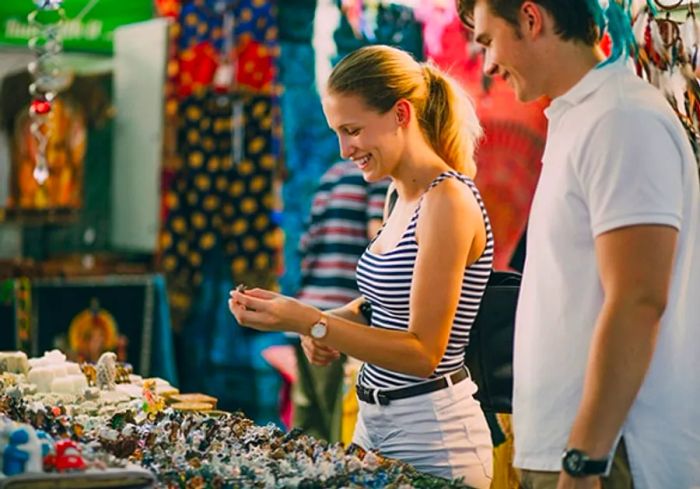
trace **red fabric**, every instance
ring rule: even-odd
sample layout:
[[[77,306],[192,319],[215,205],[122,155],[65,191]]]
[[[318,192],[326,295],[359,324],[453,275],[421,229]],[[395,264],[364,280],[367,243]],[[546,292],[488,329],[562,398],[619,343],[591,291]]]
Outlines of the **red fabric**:
[[[167,17],[176,19],[179,15],[180,11],[180,0],[155,0],[155,5],[156,11],[158,16]]]
[[[237,65],[236,74],[237,81],[239,85],[256,90],[266,90],[270,89],[274,78],[274,58],[269,47],[263,44],[250,39],[247,39],[237,51],[235,61]]]
[[[209,86],[213,80],[215,72],[218,66],[217,54],[212,44],[208,42],[201,42],[193,47],[182,52],[179,57],[179,67],[177,85],[177,94],[180,99],[186,98],[196,90]]]

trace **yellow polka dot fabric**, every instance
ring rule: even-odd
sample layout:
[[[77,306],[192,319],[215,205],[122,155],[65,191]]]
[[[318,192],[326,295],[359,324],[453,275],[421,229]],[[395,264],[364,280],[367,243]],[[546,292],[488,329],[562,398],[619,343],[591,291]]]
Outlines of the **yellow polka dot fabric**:
[[[276,265],[281,244],[281,231],[274,218],[273,180],[278,164],[276,137],[266,123],[274,119],[274,105],[270,96],[248,95],[238,98],[208,92],[189,98],[183,105],[184,123],[180,132],[184,166],[163,196],[167,217],[161,236],[162,264],[166,271],[180,282],[188,282],[195,286],[202,279],[201,270],[208,252],[219,247],[230,264],[234,282],[247,282],[251,279],[268,285],[276,279]],[[237,103],[242,116],[232,122]]]

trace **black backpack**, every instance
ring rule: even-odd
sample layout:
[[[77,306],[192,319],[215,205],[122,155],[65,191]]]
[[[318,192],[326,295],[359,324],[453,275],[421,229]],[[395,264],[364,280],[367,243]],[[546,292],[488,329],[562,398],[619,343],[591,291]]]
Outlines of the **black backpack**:
[[[478,313],[470,331],[470,340],[465,350],[465,364],[469,369],[471,378],[478,385],[478,391],[475,396],[480,403],[483,411],[493,413],[512,413],[513,365],[513,347],[515,315],[521,279],[521,275],[516,272],[492,271],[481,301]]]

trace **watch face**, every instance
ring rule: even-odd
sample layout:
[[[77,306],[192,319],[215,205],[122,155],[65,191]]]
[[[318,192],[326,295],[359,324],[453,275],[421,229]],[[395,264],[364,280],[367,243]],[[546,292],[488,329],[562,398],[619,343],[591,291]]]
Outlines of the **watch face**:
[[[577,475],[581,473],[584,467],[585,459],[584,454],[580,451],[575,449],[571,449],[566,452],[563,459],[563,466],[567,473],[573,475]]]
[[[312,337],[318,339],[319,339],[323,338],[326,334],[327,327],[326,324],[322,323],[317,323],[312,326],[312,327],[310,332]]]

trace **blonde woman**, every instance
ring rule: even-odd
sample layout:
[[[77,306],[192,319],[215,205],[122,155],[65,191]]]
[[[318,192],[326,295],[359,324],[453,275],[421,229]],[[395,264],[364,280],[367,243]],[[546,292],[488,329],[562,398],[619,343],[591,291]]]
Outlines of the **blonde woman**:
[[[362,296],[343,307],[326,313],[296,300],[260,289],[231,292],[230,308],[240,324],[262,330],[287,330],[302,334],[305,353],[312,363],[325,366],[343,352],[364,362],[357,384],[360,409],[353,440],[357,445],[406,462],[427,473],[448,478],[462,477],[468,486],[488,488],[492,475],[492,448],[489,430],[474,394],[477,389],[464,366],[464,348],[492,266],[493,239],[487,214],[472,179],[476,171],[472,153],[481,132],[474,109],[456,84],[435,68],[415,61],[408,53],[385,46],[370,46],[351,53],[336,66],[329,79],[322,103],[329,126],[337,133],[343,158],[354,160],[368,182],[389,176],[399,195],[394,208],[377,237],[371,242],[357,264],[357,283]],[[360,309],[368,303],[373,309],[369,326]]]

